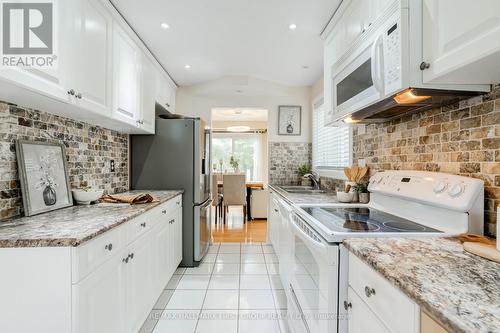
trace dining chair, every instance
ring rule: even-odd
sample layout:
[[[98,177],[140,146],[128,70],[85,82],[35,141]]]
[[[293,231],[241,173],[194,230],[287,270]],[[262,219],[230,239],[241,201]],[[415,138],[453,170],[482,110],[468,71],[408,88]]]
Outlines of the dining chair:
[[[216,207],[215,216],[215,223],[216,225],[218,221],[218,217],[222,219],[222,212],[223,194],[219,192],[218,185],[218,180],[219,176],[217,174],[213,174],[212,177],[212,185],[211,190],[212,202],[212,206]]]
[[[243,206],[243,222],[246,223],[246,180],[244,174],[223,174],[223,196],[224,198],[223,203],[224,223],[226,222],[228,213],[228,206]]]

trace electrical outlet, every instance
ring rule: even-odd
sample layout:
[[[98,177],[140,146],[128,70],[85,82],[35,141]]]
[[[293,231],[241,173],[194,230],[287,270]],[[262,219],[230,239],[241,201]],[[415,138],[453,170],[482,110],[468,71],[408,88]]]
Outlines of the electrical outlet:
[[[115,162],[116,161],[112,160],[110,162],[110,170],[111,172],[115,172]]]

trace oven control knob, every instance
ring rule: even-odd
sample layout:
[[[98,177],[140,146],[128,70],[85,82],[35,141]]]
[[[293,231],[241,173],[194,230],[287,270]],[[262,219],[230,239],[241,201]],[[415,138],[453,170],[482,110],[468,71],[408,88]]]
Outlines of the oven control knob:
[[[463,192],[464,191],[464,187],[463,184],[459,183],[452,185],[448,191],[448,194],[452,197],[456,197],[460,196]]]
[[[447,188],[448,184],[443,181],[441,181],[437,183],[433,186],[433,192],[437,194],[443,192]]]

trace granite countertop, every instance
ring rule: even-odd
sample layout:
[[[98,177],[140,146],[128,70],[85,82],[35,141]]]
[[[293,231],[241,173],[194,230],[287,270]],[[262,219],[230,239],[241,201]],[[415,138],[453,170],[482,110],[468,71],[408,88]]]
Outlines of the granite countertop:
[[[500,264],[487,260],[464,251],[463,247],[457,239],[449,238],[421,238],[417,239],[393,238],[384,238],[372,239],[361,238],[345,240],[344,244],[350,251],[385,277],[390,282],[401,290],[431,316],[451,332],[500,332]]]
[[[139,205],[103,203],[85,206],[84,205],[74,206],[49,212],[34,216],[18,218],[7,221],[0,222],[0,248],[25,247],[54,247],[77,246],[121,224],[126,222],[151,209],[183,193],[183,191],[132,191],[120,194],[142,193],[147,192],[158,198],[159,202]]]
[[[338,203],[335,192],[329,191],[325,193],[290,193],[282,189],[281,189],[280,185],[269,185],[269,187],[275,191],[288,201],[289,203],[294,204],[305,204],[328,203]]]

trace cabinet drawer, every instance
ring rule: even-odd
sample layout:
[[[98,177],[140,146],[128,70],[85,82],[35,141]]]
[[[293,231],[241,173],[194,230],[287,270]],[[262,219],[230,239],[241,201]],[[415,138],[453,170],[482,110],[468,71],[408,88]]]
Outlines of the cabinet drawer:
[[[111,230],[82,245],[72,249],[72,283],[74,284],[81,280],[123,248],[125,244],[125,226],[120,226],[112,230]]]
[[[382,276],[354,255],[349,254],[349,285],[388,328],[393,332],[416,332],[418,327],[418,306],[399,290],[382,277]]]

